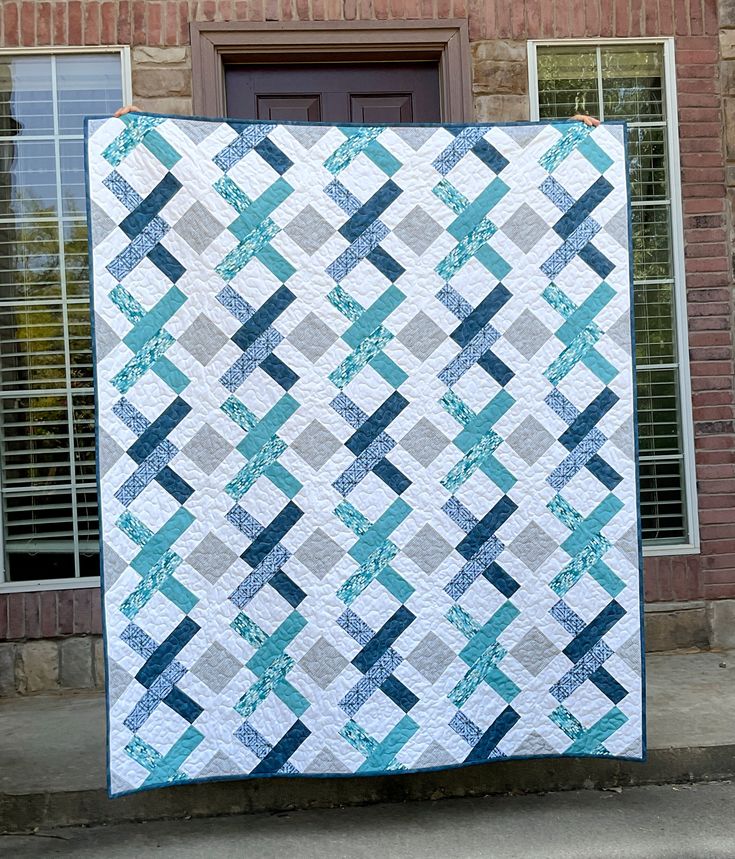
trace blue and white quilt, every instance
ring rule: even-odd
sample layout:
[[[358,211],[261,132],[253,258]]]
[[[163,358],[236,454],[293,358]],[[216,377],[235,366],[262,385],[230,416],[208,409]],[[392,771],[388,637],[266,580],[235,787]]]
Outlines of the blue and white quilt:
[[[206,779],[415,771],[529,756],[643,757],[644,740],[634,393],[631,338],[630,229],[623,124],[609,122],[593,130],[580,123],[394,127],[253,123],[133,114],[88,121],[87,133],[111,794]]]

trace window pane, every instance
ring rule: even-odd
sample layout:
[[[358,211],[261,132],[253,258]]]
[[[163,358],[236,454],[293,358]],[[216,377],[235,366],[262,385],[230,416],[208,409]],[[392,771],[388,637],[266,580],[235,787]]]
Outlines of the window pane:
[[[669,198],[666,156],[666,129],[659,127],[647,128],[629,128],[628,149],[630,168],[631,196],[633,200],[662,200]]]
[[[96,478],[95,457],[94,397],[92,393],[85,395],[74,396],[73,403],[74,433],[74,454],[77,480],[87,482],[94,482]]]
[[[678,454],[679,450],[678,383],[676,371],[672,367],[659,369],[638,371],[637,376],[638,406],[638,426],[640,456],[674,454]]]
[[[58,223],[53,221],[34,223],[0,224],[0,300],[13,300],[52,298],[58,299],[61,295],[61,281],[59,269],[59,258]]]
[[[70,356],[70,372],[71,384],[73,388],[90,388],[92,384],[91,331],[91,322],[89,308],[87,304],[73,304],[68,307],[67,313],[68,323],[68,345]]]
[[[685,500],[682,460],[652,462],[641,462],[640,468],[642,535],[644,540],[674,543],[680,542],[686,538],[686,519]]]
[[[632,214],[633,248],[634,258],[634,276],[636,280],[669,279],[673,277],[673,265],[670,238],[670,214],[668,206],[633,207]]]
[[[3,475],[5,488],[20,486],[40,491],[58,484],[68,485],[71,480],[69,448],[69,420],[67,399],[64,393],[46,396],[15,398],[6,398],[0,402],[3,425]]]
[[[659,48],[632,49],[627,47],[602,48],[602,83],[604,112],[605,118],[627,119],[633,121],[662,121],[664,117],[663,78],[663,59]]]
[[[0,144],[0,161],[5,167],[0,174],[0,217],[14,216],[19,217],[57,217],[57,199],[55,145],[52,140],[16,140],[3,140]]]
[[[66,294],[69,299],[82,298],[88,301],[89,295],[88,263],[87,228],[86,219],[82,221],[67,221],[64,225],[64,249]]]
[[[67,382],[65,337],[63,308],[61,304],[34,304],[2,309],[0,313],[0,385],[3,391],[45,389],[65,389]]]
[[[81,218],[86,217],[83,140],[62,140],[60,145],[61,188],[63,211],[64,216]]]
[[[597,76],[597,58],[595,50],[588,51],[575,48],[555,49],[538,48],[539,98],[540,118],[567,118],[577,113],[587,113],[598,116],[600,112],[599,104]]]
[[[56,73],[59,108],[59,129],[61,134],[82,134],[84,115],[111,114],[122,104],[122,95],[119,57],[105,54],[91,55],[78,55],[59,55],[56,60]]]
[[[50,57],[27,57],[0,57],[0,135],[52,135],[54,131],[53,117],[52,70]]]
[[[635,285],[634,292],[636,339],[636,360],[639,365],[666,363],[674,363],[677,359],[674,336],[673,301],[673,282],[657,284]]]

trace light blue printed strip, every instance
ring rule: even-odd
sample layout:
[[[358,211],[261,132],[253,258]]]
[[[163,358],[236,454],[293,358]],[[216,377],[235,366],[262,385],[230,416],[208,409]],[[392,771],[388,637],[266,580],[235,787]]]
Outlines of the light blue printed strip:
[[[579,225],[557,250],[556,249],[540,267],[547,277],[554,278],[567,266],[602,228],[593,219],[588,217],[583,223]]]
[[[502,552],[505,546],[497,537],[493,536],[487,540],[473,557],[465,563],[459,571],[444,588],[445,592],[455,600],[459,600],[473,583]]]
[[[438,374],[438,378],[449,387],[457,383],[466,372],[475,365],[478,361],[500,338],[499,332],[494,327],[489,323],[478,332],[456,357],[452,359],[442,371]]]
[[[260,648],[267,640],[267,634],[250,618],[244,612],[240,612],[230,623],[230,627],[235,631],[246,641],[255,648]]]
[[[253,429],[257,424],[257,418],[254,413],[247,408],[239,399],[231,395],[224,401],[220,407],[223,412],[229,417],[242,429],[247,432]]]
[[[247,125],[236,139],[230,143],[211,159],[225,173],[238,162],[257,145],[267,138],[276,126],[271,124]]]
[[[388,228],[379,220],[375,220],[366,230],[327,267],[326,272],[335,282],[339,283],[357,266],[359,262],[371,253],[390,232]]]
[[[263,446],[225,487],[227,494],[237,502],[241,499],[270,465],[276,461],[281,454],[286,450],[287,446],[283,440],[274,435]]]
[[[227,282],[231,281],[247,264],[255,256],[263,249],[281,229],[273,222],[268,222],[256,228],[239,242],[238,246],[226,254],[223,260],[215,267],[215,271]]]
[[[366,560],[353,575],[348,578],[337,591],[337,597],[347,605],[351,605],[354,601],[393,559],[399,553],[396,545],[390,541],[386,541],[383,545],[370,554]]]
[[[366,703],[376,690],[382,686],[402,661],[401,657],[390,647],[343,697],[339,702],[340,707],[349,717],[354,717],[362,706]]]
[[[551,173],[577,148],[579,144],[587,138],[592,132],[592,128],[581,122],[575,122],[564,131],[562,136],[539,160],[540,166]]]
[[[219,303],[224,307],[242,324],[246,324],[255,312],[255,309],[238,293],[229,285],[222,288],[216,297]]]
[[[225,372],[219,380],[224,387],[231,392],[236,391],[242,384],[259,366],[283,340],[282,336],[274,327],[268,327],[255,341],[235,362],[229,370]]]
[[[359,644],[364,647],[369,643],[374,634],[373,630],[358,616],[348,607],[337,620],[338,625]]]
[[[448,515],[457,526],[467,534],[477,525],[479,521],[466,506],[459,501],[455,496],[451,496],[442,507],[442,511]]]
[[[230,601],[238,608],[243,609],[280,569],[290,559],[290,554],[281,544],[277,544],[271,552],[254,568],[252,572],[235,590],[229,597]]]
[[[347,423],[355,429],[359,429],[369,416],[342,391],[332,401],[330,405]]]
[[[572,695],[576,689],[583,685],[596,670],[614,653],[604,641],[598,641],[584,656],[549,689],[550,694],[554,696],[560,703]]]
[[[327,298],[337,310],[353,323],[357,321],[365,311],[363,307],[342,288],[338,283],[328,294]]]
[[[368,519],[349,502],[344,500],[335,508],[334,512],[343,524],[358,536],[361,536],[369,531],[371,524]]]
[[[129,620],[133,620],[141,609],[149,602],[152,597],[173,574],[182,562],[181,557],[171,551],[167,551],[142,579],[135,588],[123,601],[120,606],[120,610]]]
[[[143,307],[122,285],[118,284],[109,292],[109,297],[118,309],[132,325],[141,321],[144,317],[146,313]]]
[[[547,483],[559,493],[572,479],[602,447],[606,443],[606,438],[597,428],[593,428],[575,448],[552,472],[547,478]]]
[[[133,432],[139,437],[150,425],[150,421],[137,410],[125,397],[121,397],[119,401],[114,404],[112,412]]]
[[[541,192],[565,214],[575,204],[575,200],[568,192],[553,176],[549,175],[538,188]]]
[[[337,204],[342,211],[350,217],[356,213],[361,207],[361,203],[339,180],[335,178],[324,188],[324,192],[331,200]]]
[[[449,723],[450,727],[472,747],[476,746],[482,737],[482,731],[459,709]]]
[[[581,617],[575,613],[572,608],[561,599],[550,610],[550,614],[566,630],[569,635],[573,637],[579,634],[584,629],[585,624]]]
[[[456,135],[451,143],[437,156],[432,165],[440,174],[444,176],[449,173],[470,150],[482,139],[486,132],[490,130],[489,127],[477,126],[471,126],[463,129]]]
[[[520,614],[520,610],[510,601],[505,601],[491,617],[472,638],[459,654],[462,659],[469,665],[473,664],[488,647],[496,642],[498,637]]]
[[[372,141],[379,137],[384,129],[380,127],[339,128],[348,138],[338,147],[332,153],[323,165],[331,174],[336,175],[350,165],[355,158],[367,148]]]
[[[246,720],[270,694],[277,685],[283,680],[293,667],[295,663],[292,657],[282,654],[264,671],[262,675],[240,699],[234,707],[235,711]]]
[[[393,334],[381,326],[361,342],[357,348],[340,363],[329,375],[330,381],[341,390],[376,356],[393,337]]]
[[[264,530],[262,525],[247,511],[236,503],[226,515],[227,521],[252,541]]]
[[[115,169],[101,183],[130,211],[136,209],[144,200]]]
[[[457,273],[497,231],[495,224],[485,217],[475,228],[460,241],[444,259],[437,264],[435,270],[442,279],[448,281],[452,279]]]
[[[458,216],[469,204],[469,200],[445,178],[442,178],[438,184],[432,189],[432,193]]]
[[[113,495],[124,506],[130,505],[156,477],[160,472],[178,453],[178,449],[165,438],[138,466]]]
[[[112,166],[117,167],[142,141],[147,132],[164,122],[166,118],[143,116],[131,116],[127,115],[121,119],[126,124],[126,128],[103,150],[102,155]]]
[[[459,423],[464,426],[472,420],[476,415],[459,397],[454,391],[449,390],[442,395],[439,402],[446,411]]]
[[[363,730],[354,720],[350,720],[339,731],[340,735],[355,749],[366,758],[379,744]]]
[[[167,234],[170,228],[160,217],[154,217],[134,238],[121,253],[116,256],[106,267],[109,273],[119,281],[123,280],[158,244],[163,237]]]
[[[599,535],[595,537],[578,553],[572,559],[550,582],[549,586],[559,597],[563,597],[585,574],[590,571],[610,548],[610,542],[605,538]]]
[[[486,435],[475,444],[459,462],[455,464],[440,482],[449,493],[454,493],[458,487],[462,485],[502,443],[503,439],[493,430],[489,430]]]
[[[213,184],[214,190],[218,192],[223,199],[239,214],[245,211],[253,202],[249,196],[228,176],[223,176]]]
[[[389,436],[384,431],[362,452],[354,460],[332,484],[335,489],[342,495],[346,497],[372,470],[383,458],[387,453],[395,447],[396,442]]]
[[[472,313],[473,309],[469,302],[448,283],[446,283],[436,294],[436,298],[451,312],[460,320],[464,320]]]
[[[162,330],[151,338],[112,378],[111,383],[122,394],[127,393],[133,386],[152,366],[176,340],[166,331]]]

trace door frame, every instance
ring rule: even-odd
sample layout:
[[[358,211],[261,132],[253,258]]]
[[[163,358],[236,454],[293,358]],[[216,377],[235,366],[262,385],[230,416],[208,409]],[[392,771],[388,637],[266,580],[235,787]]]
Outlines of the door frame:
[[[192,54],[193,91],[193,110],[198,116],[226,117],[224,77],[226,63],[330,62],[358,62],[425,61],[438,62],[441,118],[443,122],[464,123],[473,121],[472,91],[468,27],[465,19],[384,22],[380,21],[280,22],[255,23],[247,22],[194,22],[190,23]]]

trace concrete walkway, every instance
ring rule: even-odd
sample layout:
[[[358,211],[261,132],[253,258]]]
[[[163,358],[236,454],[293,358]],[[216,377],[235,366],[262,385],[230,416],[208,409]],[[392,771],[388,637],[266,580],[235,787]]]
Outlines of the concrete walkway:
[[[735,652],[731,653],[651,654],[647,659],[649,761],[645,764],[604,760],[572,759],[496,762],[460,770],[382,777],[338,779],[263,779],[166,788],[109,801],[105,789],[105,725],[103,697],[97,694],[28,697],[0,700],[0,830],[29,831],[38,827],[250,812],[462,796],[715,779],[735,776]]]
[[[724,859],[735,857],[735,786],[730,782],[676,786],[635,787],[616,792],[582,791],[519,797],[496,797],[246,816],[58,830],[33,836],[0,836],[0,854],[17,859],[58,856],[86,859],[136,859],[156,854],[177,859],[197,859],[208,854],[223,859],[255,857],[259,859],[373,859],[376,855],[392,859],[475,859],[529,859]]]

